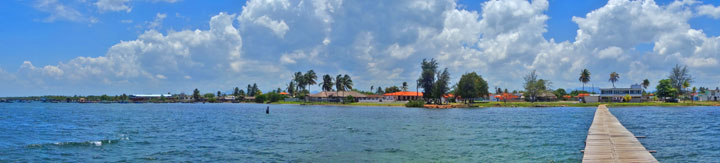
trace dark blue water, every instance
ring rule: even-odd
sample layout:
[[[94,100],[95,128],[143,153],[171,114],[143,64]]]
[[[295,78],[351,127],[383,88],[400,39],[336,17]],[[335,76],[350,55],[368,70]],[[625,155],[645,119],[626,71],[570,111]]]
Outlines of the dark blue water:
[[[265,115],[265,105],[243,104],[0,104],[0,162],[37,162],[60,161],[68,162],[163,161],[176,162],[180,161],[271,162],[434,162],[579,162],[582,156],[583,143],[595,109],[591,108],[500,108],[436,110],[393,107],[360,107],[271,105],[271,115]],[[657,150],[658,161],[694,160],[699,161],[719,160],[717,120],[718,108],[684,108],[693,112],[683,112],[682,108],[654,109],[610,109],[631,131],[640,130],[636,135],[647,135],[647,139],[640,140],[650,149]],[[642,127],[644,119],[653,118],[648,112],[672,122],[692,121],[693,125],[667,124],[662,127]],[[688,116],[677,116],[663,112],[682,112]],[[713,151],[697,151],[688,154],[694,147]],[[701,123],[696,121],[697,117],[710,118]],[[655,134],[672,135],[671,139]],[[667,140],[684,140],[680,142],[667,142]]]
[[[665,162],[720,162],[720,107],[641,107],[637,108],[611,108],[610,110],[626,128],[632,132],[637,136],[648,136],[638,140],[649,150],[655,150],[658,152],[653,154],[658,161]]]

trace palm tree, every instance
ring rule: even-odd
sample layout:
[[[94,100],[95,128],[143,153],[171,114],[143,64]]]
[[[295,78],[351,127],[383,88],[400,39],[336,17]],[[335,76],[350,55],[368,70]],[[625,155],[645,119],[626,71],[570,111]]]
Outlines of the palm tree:
[[[336,91],[336,95],[337,95],[339,91],[344,91],[344,87],[346,87],[342,84],[344,84],[344,79],[342,75],[340,74],[339,73],[336,77],[335,81]]]
[[[340,75],[337,76],[341,78],[342,85],[342,89],[345,91],[352,90],[353,82],[349,75],[346,74],[342,77],[340,77]],[[343,95],[344,97],[344,93],[343,91]]]
[[[646,89],[647,89],[648,86],[649,88],[650,82],[648,79],[644,79],[642,83],[643,88]]]
[[[695,102],[694,101],[694,99],[693,92],[694,94],[697,90],[697,88],[696,87],[692,87],[691,97],[691,101]]]
[[[588,69],[583,69],[580,75],[579,80],[579,81],[583,83],[583,91],[585,91],[584,86],[585,88],[585,84],[589,82],[591,78],[591,74]]]
[[[336,76],[335,82],[335,86],[337,91],[344,91],[344,87],[345,88],[343,84],[344,84],[344,83],[343,79],[344,80],[343,76],[339,74],[339,75]]]
[[[317,84],[316,79],[317,81],[317,76],[315,72],[313,71],[315,70],[311,70],[307,71],[304,78],[305,78],[306,85],[305,86],[313,85]]]
[[[614,89],[615,87],[614,83],[618,81],[620,77],[618,73],[614,72],[613,71],[610,75],[610,77],[609,81],[612,82],[613,86]]]
[[[329,75],[327,74],[323,76],[323,81],[320,85],[322,89],[322,91],[332,91],[332,88],[334,84],[333,82],[333,78]]]
[[[353,82],[350,76],[346,74],[345,74],[343,78],[343,85],[346,91],[347,90],[352,90],[353,86]]]
[[[301,87],[303,87],[304,83],[305,83],[304,76],[302,73],[303,72],[296,72],[293,77],[293,79],[295,82],[295,90],[294,90],[296,95],[298,94],[300,86]]]
[[[288,93],[294,97],[296,92],[295,89],[296,91],[296,85],[294,81],[292,81],[288,84],[287,89]]]
[[[686,81],[682,83],[683,91],[687,92],[687,89],[690,85],[691,84],[687,81]]]
[[[407,82],[403,82],[402,85],[402,89],[403,91],[407,91],[408,90],[408,86]]]

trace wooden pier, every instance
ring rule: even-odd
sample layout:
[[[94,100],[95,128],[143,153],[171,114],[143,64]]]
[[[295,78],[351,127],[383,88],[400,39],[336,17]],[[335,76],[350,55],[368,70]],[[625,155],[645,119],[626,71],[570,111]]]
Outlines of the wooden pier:
[[[597,109],[586,139],[586,144],[582,163],[583,162],[612,162],[616,163],[633,162],[658,162],[642,144],[638,140],[633,133],[629,131],[619,122],[615,116],[611,114],[605,105],[600,105]]]

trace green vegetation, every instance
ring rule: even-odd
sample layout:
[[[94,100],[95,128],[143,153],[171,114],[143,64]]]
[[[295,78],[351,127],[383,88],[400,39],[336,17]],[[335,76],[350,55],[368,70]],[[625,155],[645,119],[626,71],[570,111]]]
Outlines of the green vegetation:
[[[421,64],[421,69],[422,69],[420,78],[418,80],[419,86],[424,89],[423,92],[423,98],[426,99],[432,99],[432,91],[434,86],[435,80],[435,76],[438,66],[438,64],[436,60],[432,59],[428,61],[427,59],[423,59],[422,63]]]
[[[296,90],[295,92],[296,88],[295,81],[291,81],[288,85],[286,89],[287,90],[287,94],[288,93],[292,96],[294,96],[296,92]]]
[[[632,97],[628,94],[627,94],[623,97],[624,101],[628,102],[632,100]]]
[[[414,101],[410,101],[404,105],[407,107],[424,107],[425,102],[421,100],[412,100]]]
[[[536,102],[538,99],[537,97],[545,91],[547,91],[548,87],[552,84],[549,80],[540,79],[539,80],[535,70],[533,70],[533,71],[524,77],[524,80],[525,96],[529,98],[525,99],[532,102]]]
[[[306,87],[302,89],[307,90],[308,90],[307,86],[318,84],[316,83],[317,77],[317,76],[314,70],[308,70],[304,76],[304,85],[302,85]]]
[[[463,97],[463,103],[468,103],[468,100],[486,96],[489,94],[488,89],[488,85],[486,81],[479,75],[476,72],[466,73],[466,74],[462,75],[458,83],[455,87],[455,92],[457,96]],[[471,100],[470,102],[475,102]]]
[[[559,99],[564,100],[568,100],[563,97],[566,95],[568,95],[565,89],[561,88],[556,89],[554,92],[553,90],[553,94],[555,94],[558,98]]]
[[[402,85],[401,89],[403,90],[401,91],[408,91],[408,86],[407,82],[403,82]]]
[[[583,69],[580,75],[579,80],[579,81],[583,83],[583,92],[585,89],[585,84],[589,82],[590,82],[591,76],[591,74],[588,69]]]
[[[449,87],[450,81],[450,75],[447,68],[442,71],[437,71],[438,67],[438,64],[436,60],[432,59],[428,61],[427,59],[423,59],[421,66],[422,71],[421,75],[418,80],[419,85],[423,88],[423,97],[428,103],[433,102],[436,104],[441,104],[440,99],[441,97],[450,91]]]
[[[295,84],[295,88],[296,86],[294,93],[296,94],[292,95],[296,97],[300,96],[300,88],[304,86],[306,82],[305,81],[305,76],[301,73],[303,72],[296,72],[293,77],[293,80]]]
[[[197,88],[195,89],[194,89],[192,97],[194,100],[199,101],[200,99],[200,92]]]
[[[581,103],[573,101],[543,102],[537,101],[555,100],[552,94],[562,100],[566,100],[565,95],[576,96],[589,92],[584,90],[586,85],[590,80],[590,73],[588,69],[583,69],[578,80],[583,83],[583,90],[574,90],[568,93],[565,89],[559,88],[551,91],[552,84],[550,80],[540,79],[535,70],[523,77],[524,81],[523,85],[524,91],[520,91],[528,102],[487,102],[475,103],[474,99],[488,97],[488,82],[475,72],[463,74],[458,82],[450,86],[450,75],[447,67],[439,71],[437,61],[431,58],[430,60],[423,59],[420,66],[422,70],[417,82],[417,88],[423,88],[423,100],[416,100],[405,103],[400,102],[388,103],[360,103],[352,96],[342,97],[342,103],[336,102],[299,102],[295,99],[284,101],[287,97],[281,88],[272,89],[265,94],[259,89],[256,83],[248,84],[246,90],[235,87],[231,90],[235,100],[220,91],[202,94],[197,88],[194,89],[192,95],[188,96],[183,93],[170,96],[163,95],[156,96],[129,96],[125,94],[113,96],[104,95],[98,96],[44,96],[3,98],[2,101],[15,100],[53,102],[109,103],[150,102],[160,103],[171,102],[245,102],[310,105],[339,105],[362,106],[392,106],[423,107],[427,104],[449,104],[473,107],[562,107],[566,106],[579,107],[595,107],[601,104],[606,104],[610,107],[637,106],[720,106],[719,102],[710,102],[676,103],[658,101],[658,98],[667,101],[676,101],[678,97],[691,99],[690,95],[695,92],[705,93],[710,88],[700,87],[690,87],[694,79],[689,74],[687,66],[675,65],[667,79],[660,80],[656,87],[655,96],[650,97],[652,102],[632,103]],[[335,78],[328,74],[322,75],[322,80],[318,85],[316,73],[312,70],[308,70],[305,74],[296,71],[286,90],[289,94],[301,99],[309,93],[309,87],[316,84],[321,87],[322,91],[339,91],[354,91],[366,94],[379,94],[390,93],[409,90],[408,83],[404,82],[399,86],[390,86],[386,88],[371,86],[369,91],[362,91],[353,88],[353,82],[348,74],[338,74]],[[620,77],[618,73],[612,71],[609,81],[613,84],[618,81]],[[643,89],[643,95],[648,95],[645,91],[650,85],[650,81],[646,79],[641,82]],[[507,89],[496,87],[494,91],[498,93],[509,93]],[[456,97],[449,97],[446,102],[440,100],[449,93],[453,93]],[[632,101],[633,97],[625,94],[623,101]],[[254,100],[250,100],[246,96],[255,96]],[[472,103],[471,105],[459,105],[456,100],[463,104]],[[513,93],[518,93],[517,89]],[[648,96],[643,96],[644,100]]]
[[[258,87],[256,83],[252,84],[253,85],[248,84],[247,89],[246,95],[249,96],[256,96],[260,94],[261,94],[261,92]]]
[[[255,99],[254,102],[257,103],[265,103],[266,100],[267,102],[268,97],[267,99],[267,95],[257,95],[256,97],[255,95]]]
[[[613,87],[614,89],[615,87],[614,83],[618,81],[620,77],[618,73],[614,72],[613,71],[610,75],[609,81],[612,83]]]
[[[349,103],[353,103],[355,102],[355,98],[352,96],[350,95],[346,97],[345,98],[342,103],[345,104]]]
[[[277,102],[285,99],[286,97],[287,99],[287,96],[279,94],[280,93],[274,92],[270,92],[272,93],[265,94],[261,96],[265,96],[267,100],[267,97],[269,97],[269,102]],[[263,101],[265,101],[264,98]],[[257,101],[257,98],[256,99]]]
[[[202,96],[207,99],[213,98],[216,96],[212,93],[207,93]]]
[[[669,79],[662,79],[664,80],[660,80],[658,85],[656,87],[656,93],[655,95],[662,98],[669,97],[676,98],[677,96],[677,89],[672,86],[672,81]]]
[[[401,88],[396,86],[392,86],[390,87],[386,87],[384,93],[389,93],[400,92],[401,90]]]
[[[344,87],[343,90],[352,90],[353,88],[353,82],[351,78],[348,74],[345,74],[342,79],[343,80],[341,80],[343,84],[341,85]]]
[[[693,81],[693,77],[689,74],[689,69],[688,71],[687,66],[682,66],[676,65],[672,70],[668,78],[670,81],[670,83],[675,90],[677,90],[675,97],[679,95],[685,95],[684,88],[688,88]]]
[[[328,74],[327,74],[323,76],[323,82],[320,83],[321,89],[323,91],[332,91],[332,88],[334,84],[333,82],[333,78]]]
[[[434,84],[432,93],[433,95],[432,97],[436,100],[435,103],[438,104],[442,104],[441,100],[440,102],[440,98],[441,98],[450,91],[449,85],[450,83],[450,75],[447,68],[446,68],[441,72],[439,72],[437,76],[437,80]]]
[[[376,91],[375,94],[385,94],[385,93],[382,88],[383,87],[378,86]]]

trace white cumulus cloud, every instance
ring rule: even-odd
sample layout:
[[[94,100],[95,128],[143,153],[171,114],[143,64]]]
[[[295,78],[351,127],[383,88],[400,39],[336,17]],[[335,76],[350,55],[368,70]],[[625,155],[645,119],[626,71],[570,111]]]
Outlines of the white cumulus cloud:
[[[648,78],[654,81],[665,77],[670,65],[686,64],[699,74],[698,80],[719,80],[720,74],[715,72],[719,66],[720,37],[708,36],[701,30],[691,28],[688,22],[696,13],[699,3],[688,1],[678,1],[665,5],[658,5],[652,0],[610,0],[602,7],[572,19],[578,26],[575,40],[559,42],[544,37],[550,17],[545,14],[551,4],[546,0],[508,0],[483,2],[480,11],[471,11],[460,8],[453,0],[428,1],[406,0],[382,1],[353,1],[331,0],[293,1],[285,0],[250,0],[238,14],[221,13],[211,17],[209,29],[184,30],[161,33],[156,29],[166,14],[156,14],[157,25],[149,24],[149,29],[133,40],[122,41],[110,48],[103,57],[80,57],[53,65],[35,67],[29,62],[21,66],[21,72],[29,81],[52,82],[62,85],[74,84],[101,89],[109,85],[141,89],[171,89],[190,90],[196,87],[215,90],[230,88],[257,81],[263,89],[284,88],[293,72],[313,69],[319,74],[351,74],[358,88],[367,88],[371,85],[386,87],[416,80],[419,73],[419,62],[425,58],[436,58],[441,68],[448,67],[455,82],[462,73],[476,71],[489,81],[491,87],[521,89],[521,77],[532,70],[537,70],[541,78],[552,80],[556,87],[572,88],[581,86],[576,77],[584,67],[593,73],[592,85],[599,86],[609,85],[606,79],[609,72],[619,72],[623,77],[619,85],[628,85]],[[636,50],[639,45],[652,45],[652,51]]]
[[[700,15],[704,15],[712,17],[718,19],[716,18],[720,18],[720,7],[716,7],[712,5],[702,5],[698,7],[697,6],[698,14]]]
[[[98,1],[93,4],[98,8],[98,10],[102,12],[113,11],[123,11],[128,12],[128,13],[132,11],[132,8],[126,4],[131,0],[98,0]]]

